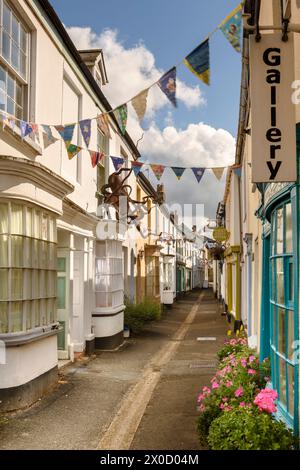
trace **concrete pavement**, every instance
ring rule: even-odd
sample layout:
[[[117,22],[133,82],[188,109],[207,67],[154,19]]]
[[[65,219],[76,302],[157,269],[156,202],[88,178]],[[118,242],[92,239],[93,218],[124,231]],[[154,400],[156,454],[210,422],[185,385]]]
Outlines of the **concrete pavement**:
[[[196,398],[201,388],[209,383],[216,364],[216,351],[223,343],[226,332],[226,321],[220,314],[220,309],[210,290],[189,293],[184,300],[175,303],[173,308],[164,312],[162,320],[145,329],[141,335],[129,339],[119,351],[101,353],[88,362],[83,361],[67,367],[63,369],[60,382],[56,389],[28,410],[12,415],[0,418],[0,449],[94,449],[98,448],[141,449],[185,449],[190,450],[199,448],[196,431]],[[197,341],[199,337],[215,337],[216,340]]]

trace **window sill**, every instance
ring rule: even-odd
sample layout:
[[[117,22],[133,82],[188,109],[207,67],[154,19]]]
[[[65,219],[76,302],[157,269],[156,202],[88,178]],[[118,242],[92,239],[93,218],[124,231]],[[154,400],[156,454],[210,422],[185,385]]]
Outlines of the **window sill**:
[[[52,336],[57,334],[59,330],[59,325],[60,324],[56,323],[49,326],[42,327],[36,328],[27,332],[9,333],[0,335],[0,341],[4,342],[6,347],[10,347],[22,345],[30,343],[47,337]]]
[[[0,132],[0,136],[3,132],[4,136],[6,134],[13,138],[17,141],[23,143],[30,148],[30,149],[36,156],[38,155],[42,155],[43,150],[41,146],[34,141],[30,136],[27,136],[23,139],[21,135],[21,132],[19,128],[15,126],[14,130],[8,125],[6,125],[4,129],[1,128]]]

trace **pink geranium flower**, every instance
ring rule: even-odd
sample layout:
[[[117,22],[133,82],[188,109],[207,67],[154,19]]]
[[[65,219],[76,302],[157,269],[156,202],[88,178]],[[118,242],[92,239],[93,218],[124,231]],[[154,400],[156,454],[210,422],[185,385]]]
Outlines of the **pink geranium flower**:
[[[219,388],[219,383],[217,382],[213,382],[212,385],[212,389],[216,389]]]
[[[253,355],[252,354],[249,358],[249,362],[250,364],[254,362],[256,359],[257,358]]]
[[[199,407],[199,411],[202,412],[204,412],[206,408],[205,407],[202,403]]]
[[[225,404],[228,400],[228,397],[223,397],[222,400]]]
[[[240,362],[241,362],[242,367],[246,368],[247,366],[247,360],[243,358],[242,358]]]
[[[231,381],[227,381],[225,385],[226,385],[227,388],[231,387],[233,384],[233,382]]]
[[[197,402],[199,403],[205,398],[204,395],[205,394],[200,394],[198,397]]]
[[[275,402],[278,397],[278,395],[276,391],[271,389],[266,388],[266,389],[261,390],[256,397],[253,404],[257,405],[260,410],[271,414],[277,411],[276,407]]]
[[[243,387],[241,385],[237,390],[236,388],[235,394],[234,392],[235,397],[241,397],[243,395],[244,391]]]
[[[257,372],[253,369],[248,369],[248,374],[251,375],[255,375],[256,373]]]
[[[243,407],[241,408],[245,407],[245,403],[243,400],[241,403],[240,401],[239,407]]]

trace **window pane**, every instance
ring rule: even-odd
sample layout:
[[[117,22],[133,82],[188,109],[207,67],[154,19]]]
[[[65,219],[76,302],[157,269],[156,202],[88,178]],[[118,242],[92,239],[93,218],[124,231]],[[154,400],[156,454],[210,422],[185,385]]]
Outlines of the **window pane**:
[[[8,303],[6,302],[0,302],[0,332],[1,334],[8,333]]]
[[[32,298],[32,271],[30,270],[24,270],[23,273],[23,298],[29,300],[33,299]]]
[[[288,311],[288,358],[291,360],[293,360],[293,356],[296,351],[293,347],[295,333],[294,332],[294,311]]]
[[[10,62],[10,55],[11,43],[10,39],[8,35],[5,31],[3,31],[2,36],[2,54],[5,59],[9,62]]]
[[[26,54],[27,50],[27,34],[21,24],[20,27],[20,46],[24,53]]]
[[[21,269],[11,269],[11,285],[10,283],[11,291],[11,300],[22,300],[23,292],[23,274]]]
[[[286,407],[286,364],[284,360],[280,358],[278,358],[279,362],[279,398],[282,405]]]
[[[294,386],[295,388],[294,379],[294,367],[289,365],[288,366],[288,383],[289,381],[288,388],[289,393],[288,410],[289,412],[293,417],[294,413]]]
[[[15,16],[13,14],[12,16],[12,30],[11,34],[13,39],[16,43],[17,44],[19,44],[19,24]]]
[[[28,330],[32,328],[33,327],[32,322],[32,311],[31,313],[32,306],[32,302],[28,301],[23,303],[23,310],[26,320],[26,330]]]
[[[48,238],[48,218],[46,214],[42,214],[42,223],[41,227],[42,233],[42,238],[43,240],[47,240]]]
[[[33,303],[33,312],[34,318],[33,316],[34,326],[36,327],[40,326],[40,311],[39,300],[35,300]]]
[[[60,258],[57,258],[57,270],[60,272],[66,272],[66,258],[62,257],[58,257]]]
[[[277,234],[276,253],[279,254],[283,253],[283,210],[282,208],[277,210]]]
[[[34,237],[36,238],[40,238],[40,217],[41,215],[39,211],[35,211],[34,220]]]
[[[38,299],[39,297],[39,272],[38,270],[34,270],[32,273],[32,298],[34,299]]]
[[[0,269],[0,301],[7,300],[8,300],[8,269]]]
[[[8,236],[6,235],[0,235],[0,267],[7,267],[8,265]]]
[[[14,100],[15,100],[15,81],[9,74],[7,77],[7,92],[8,96]]]
[[[285,310],[281,308],[278,308],[278,350],[281,354],[285,355],[285,342],[286,344],[285,337]]]
[[[45,299],[41,299],[43,300],[40,300],[40,309],[41,325],[46,325],[47,323],[47,301]]]
[[[14,267],[22,267],[23,265],[23,238],[19,236],[11,236],[11,265]]]
[[[30,237],[32,236],[32,226],[33,222],[32,217],[32,209],[30,208],[26,208],[26,235]]]
[[[293,249],[292,244],[292,212],[291,203],[290,203],[286,205],[286,225],[285,229],[286,243],[286,247],[285,251],[288,253],[292,253]]]
[[[289,301],[293,301],[294,297],[294,282],[293,267],[293,263],[291,260],[288,264],[289,272],[289,278],[288,276],[289,282],[288,290],[289,294]]]
[[[284,304],[284,280],[283,263],[283,259],[281,258],[277,258],[276,261],[276,283],[277,299],[277,303]]]
[[[3,26],[5,30],[9,33],[11,32],[11,14],[10,9],[5,5],[7,4],[3,3]]]
[[[54,323],[56,315],[55,314],[55,299],[48,299],[47,302],[47,323],[49,324]]]
[[[0,90],[0,110],[5,111],[6,111],[6,96],[4,92],[5,91]]]
[[[15,105],[14,101],[11,98],[7,97],[7,112],[12,115],[15,115]]]
[[[13,302],[11,303],[10,312],[10,331],[13,332],[22,331],[23,329],[23,323],[22,306],[22,302]]]
[[[26,56],[21,50],[20,55],[20,73],[23,78],[26,78],[26,64],[27,64],[26,60]]]
[[[21,205],[12,204],[11,207],[11,233],[14,234],[20,234],[20,236],[23,232],[22,227],[23,229],[23,206]]]
[[[8,233],[8,205],[6,204],[0,204],[0,234],[7,233]]]
[[[66,285],[66,281],[65,277],[58,277],[57,280],[57,308],[60,309],[65,309],[65,303]]]
[[[22,86],[17,83],[16,84],[16,103],[21,107],[23,106],[22,93]]]
[[[4,90],[5,92],[6,90],[6,72],[3,67],[0,66],[0,89]]]

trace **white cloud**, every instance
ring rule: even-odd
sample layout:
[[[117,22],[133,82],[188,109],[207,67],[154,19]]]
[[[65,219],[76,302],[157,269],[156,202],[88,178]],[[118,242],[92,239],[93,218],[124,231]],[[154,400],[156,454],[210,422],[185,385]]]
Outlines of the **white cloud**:
[[[117,106],[123,102],[127,101],[142,90],[158,80],[165,71],[158,69],[155,65],[155,59],[153,55],[142,42],[130,48],[126,48],[118,39],[118,33],[114,30],[107,29],[98,35],[92,31],[91,27],[70,27],[66,29],[78,49],[97,48],[102,48],[104,53],[105,61],[108,74],[109,84],[105,86],[104,92],[113,106]],[[178,84],[177,89],[177,98],[189,108],[199,106],[205,103],[205,101],[199,86],[191,87],[177,79]],[[153,87],[149,93],[147,110],[148,115],[165,106],[168,105],[168,100],[157,87]]]

